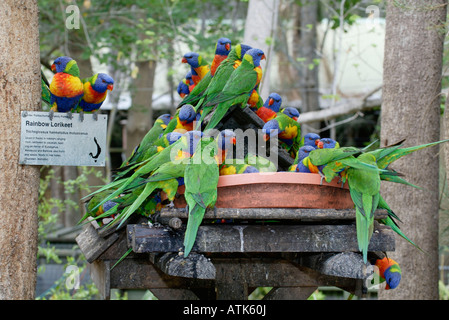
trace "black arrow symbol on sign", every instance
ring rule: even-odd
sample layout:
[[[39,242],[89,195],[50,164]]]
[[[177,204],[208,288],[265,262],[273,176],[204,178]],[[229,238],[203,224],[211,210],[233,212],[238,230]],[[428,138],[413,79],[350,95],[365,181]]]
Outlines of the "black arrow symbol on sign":
[[[94,137],[94,141],[97,147],[97,154],[94,156],[91,151],[90,153],[89,154],[93,159],[97,159],[101,153],[101,148],[97,141],[96,137]],[[97,160],[94,161],[97,162]]]

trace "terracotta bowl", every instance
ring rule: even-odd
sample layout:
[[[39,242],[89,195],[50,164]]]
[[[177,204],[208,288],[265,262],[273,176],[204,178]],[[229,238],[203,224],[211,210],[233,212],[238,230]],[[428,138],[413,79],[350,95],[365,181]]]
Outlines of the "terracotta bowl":
[[[330,184],[323,180],[322,186],[320,174],[307,173],[285,172],[278,172],[276,173],[255,173],[220,176],[218,184],[218,196],[216,204],[216,208],[317,208],[350,209],[354,206],[346,184],[342,188],[335,178]],[[175,207],[184,208],[186,204],[184,197],[184,185],[177,190],[179,195],[175,198],[174,203]]]

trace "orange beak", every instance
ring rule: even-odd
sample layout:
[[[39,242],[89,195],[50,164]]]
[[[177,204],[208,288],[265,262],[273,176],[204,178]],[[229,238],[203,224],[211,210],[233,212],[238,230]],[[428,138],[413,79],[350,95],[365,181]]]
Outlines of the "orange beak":
[[[264,55],[262,55],[261,60],[267,59],[266,58],[266,56]]]
[[[274,99],[270,98],[269,101],[268,105],[270,106],[274,103]]]
[[[319,149],[323,149],[324,143],[320,141],[319,141],[317,145]]]
[[[236,145],[236,138],[234,137],[232,138],[231,139],[231,143],[234,145]]]
[[[111,84],[107,86],[107,89],[111,91],[113,90],[113,85]]]
[[[51,70],[52,72],[56,72],[56,68],[55,64],[52,64],[51,66]]]
[[[270,137],[269,136],[268,134],[264,134],[263,137],[264,141],[268,141]]]
[[[187,63],[187,60],[184,56],[182,59],[182,63]]]
[[[226,50],[228,50],[229,51],[231,46],[228,42],[225,46]]]
[[[180,93],[180,97],[183,98],[187,95],[184,93]]]
[[[298,121],[298,117],[292,117],[293,120]]]

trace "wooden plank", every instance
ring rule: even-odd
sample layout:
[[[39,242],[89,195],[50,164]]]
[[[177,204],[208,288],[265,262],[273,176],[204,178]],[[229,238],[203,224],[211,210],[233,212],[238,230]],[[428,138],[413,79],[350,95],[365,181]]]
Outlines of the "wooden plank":
[[[361,254],[353,252],[343,252],[339,253],[325,253],[305,255],[301,256],[299,263],[304,266],[311,268],[321,273],[321,274],[356,279],[366,279],[372,274],[373,270],[370,266],[370,263],[365,264]]]
[[[160,300],[199,300],[197,296],[191,290],[185,289],[180,289],[182,288],[178,289],[155,289],[149,290]]]
[[[165,289],[169,288],[174,289],[197,288],[214,288],[214,280],[193,279],[169,276],[163,272],[157,267],[152,264],[148,259],[136,259],[125,259],[113,269],[110,272],[110,287],[120,289]]]
[[[195,296],[210,299],[232,299],[238,298],[246,299],[250,288],[261,286],[287,288],[279,291],[276,296],[272,291],[272,298],[289,295],[298,298],[305,296],[304,292],[308,290],[312,292],[319,286],[337,286],[347,291],[359,294],[363,291],[362,282],[351,279],[324,275],[314,270],[300,266],[293,262],[280,258],[234,258],[212,257],[211,259],[217,271],[216,281],[210,280],[201,280],[170,276],[164,273],[147,259],[126,259],[112,270],[109,269],[113,262],[108,260],[97,260],[92,265],[91,276],[104,298],[110,299],[110,289],[114,288],[121,289],[149,289],[157,296],[159,295],[161,299],[169,299],[172,292],[179,299],[195,299]],[[212,296],[215,287],[216,296]],[[182,289],[174,291],[166,289]],[[301,286],[301,290],[294,289]],[[298,296],[301,292],[302,296]]]
[[[88,262],[91,263],[94,261],[106,250],[114,243],[115,243],[120,236],[116,233],[111,234],[104,238],[99,236],[96,229],[89,223],[85,225],[82,232],[76,237],[76,241],[85,257]]]
[[[213,209],[208,209],[203,218],[207,220],[226,219],[238,219],[249,220],[258,219],[262,220],[266,219],[273,220],[287,220],[310,221],[343,220],[355,220],[355,209],[318,209],[296,208],[217,208]],[[188,219],[188,213],[185,208],[162,208],[160,212],[160,216],[166,218],[177,218]],[[388,216],[387,210],[376,210],[374,216],[375,220],[384,219]]]
[[[109,273],[110,266],[109,261],[97,260],[89,265],[91,278],[94,283],[99,291],[100,295],[103,300],[110,300],[110,291],[111,287],[110,282],[110,271]]]
[[[228,224],[200,226],[192,251],[201,253],[214,252],[240,252],[245,253],[258,252],[359,252],[358,248],[355,225],[351,224],[347,225],[236,225]],[[131,245],[135,253],[154,252],[178,252],[183,250],[184,229],[180,230],[173,230],[169,228],[153,226],[132,225],[127,227],[132,239]],[[369,251],[395,251],[395,240],[393,232],[389,227],[380,225],[375,228],[369,247]]]
[[[211,261],[204,256],[204,255],[192,252],[188,257],[184,257],[182,254],[174,253],[169,253],[156,255],[151,259],[152,263],[161,269],[165,274],[173,276],[200,279],[215,279],[216,271],[214,266]]]
[[[263,298],[263,300],[307,300],[310,296],[318,287],[278,287],[276,288],[272,288]]]

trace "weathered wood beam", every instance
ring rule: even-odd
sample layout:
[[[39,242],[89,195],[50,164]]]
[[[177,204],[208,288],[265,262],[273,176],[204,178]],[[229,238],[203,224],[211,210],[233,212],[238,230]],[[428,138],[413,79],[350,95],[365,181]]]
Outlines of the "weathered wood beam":
[[[318,209],[296,208],[218,208],[214,209],[208,209],[204,215],[204,219],[209,219],[213,220],[218,219],[240,219],[247,220],[258,219],[262,220],[266,219],[273,220],[283,220],[314,221],[337,220],[355,220],[355,209]],[[164,218],[177,218],[188,219],[188,212],[183,208],[162,208],[159,215]],[[374,220],[385,219],[388,215],[387,210],[376,210],[374,216]]]
[[[85,225],[82,232],[76,237],[76,241],[84,255],[89,263],[91,263],[97,259],[100,255],[114,243],[118,240],[119,236],[117,233],[113,233],[108,236],[104,238],[99,236],[97,231],[90,223]]]
[[[310,296],[318,287],[309,287],[273,287],[263,298],[263,300],[307,300]]]
[[[188,257],[184,257],[182,254],[174,253],[168,253],[156,255],[154,254],[151,255],[151,262],[165,273],[168,275],[180,277],[200,279],[215,279],[216,271],[214,266],[211,261],[201,254],[192,252]]]
[[[199,228],[193,251],[202,253],[223,252],[347,252],[359,252],[355,225],[230,225],[222,224],[220,225],[204,225]],[[174,230],[165,227],[134,225],[128,225],[128,231],[131,236],[129,245],[135,253],[156,252],[178,252],[183,250],[184,229]],[[380,225],[375,228],[369,247],[369,251],[394,251],[395,245],[393,231],[388,227]]]

